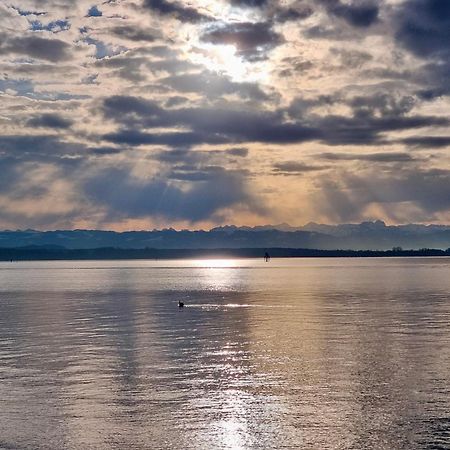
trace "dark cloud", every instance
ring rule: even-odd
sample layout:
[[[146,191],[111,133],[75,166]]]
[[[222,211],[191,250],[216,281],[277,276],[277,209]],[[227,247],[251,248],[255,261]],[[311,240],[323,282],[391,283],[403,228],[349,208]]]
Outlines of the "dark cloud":
[[[108,134],[103,137],[110,142],[133,145],[151,145],[160,144],[176,146],[183,145],[187,146],[204,143],[219,144],[251,141],[255,142],[290,143],[307,141],[319,137],[317,130],[297,124],[283,123],[281,113],[251,113],[240,110],[228,110],[213,108],[183,108],[171,110],[169,115],[151,102],[146,101],[142,102],[125,98],[114,98],[108,101],[104,112],[106,116],[120,123],[125,123],[129,126],[140,127],[154,127],[164,125],[189,127],[192,131],[187,132],[145,133],[131,129]],[[148,108],[148,112],[138,119],[132,111],[135,105],[135,112]]]
[[[416,137],[410,137],[400,141],[408,146],[422,148],[443,148],[450,147],[450,136],[418,136]]]
[[[238,177],[249,174],[247,171],[225,170],[222,166],[212,165],[206,165],[198,166],[185,164],[183,165],[176,166],[169,172],[167,176],[169,179],[181,181],[193,181],[191,182],[204,181],[213,182],[218,177],[222,177],[225,173]]]
[[[300,175],[304,173],[322,171],[328,169],[328,166],[314,165],[293,161],[288,162],[278,163],[273,166],[273,172],[278,175]]]
[[[2,175],[0,178],[0,193],[7,193],[16,188],[18,183],[22,180],[22,175],[20,169],[20,159],[14,156],[7,156],[5,157],[0,157],[0,166],[2,169]]]
[[[157,34],[156,30],[151,30],[143,29],[137,26],[125,25],[113,27],[110,30],[113,35],[126,39],[133,41],[154,42],[157,38]]]
[[[403,116],[411,111],[415,105],[416,102],[414,97],[408,96],[397,97],[391,93],[377,93],[370,96],[357,96],[352,98],[348,103],[349,105],[357,116],[367,116],[394,117]]]
[[[174,1],[171,2],[166,0],[144,0],[143,7],[156,12],[164,16],[169,16],[181,21],[182,22],[196,23],[204,21],[208,21],[213,20],[208,16],[203,14],[193,7],[185,6],[181,3]]]
[[[222,167],[230,158],[244,158],[248,156],[248,149],[241,147],[234,147],[223,150],[200,150],[196,148],[181,147],[151,152],[151,158],[160,162],[169,164],[172,167],[181,170],[198,170],[206,166],[210,167],[215,166],[220,163]],[[240,169],[241,173],[244,169]]]
[[[142,132],[137,130],[129,129],[124,129],[116,132],[103,135],[101,139],[117,144],[124,144],[132,146],[151,145],[164,145],[172,147],[183,146],[189,146],[205,144],[220,144],[232,142],[232,138],[215,133],[199,131],[181,131],[173,132],[151,133]]]
[[[165,105],[167,108],[176,107],[186,103],[190,100],[189,99],[185,97],[181,96],[174,96],[169,98],[168,98],[165,103]]]
[[[352,41],[354,38],[354,30],[337,26],[338,25],[326,26],[328,25],[318,24],[310,27],[303,32],[305,38],[310,39],[320,39],[331,40],[336,42],[343,41]]]
[[[339,0],[320,0],[326,7],[329,14],[342,19],[351,25],[357,27],[367,27],[373,24],[378,20],[379,12],[378,6],[374,3],[359,1],[354,1],[351,3],[344,3]]]
[[[247,7],[256,8],[260,8],[268,4],[268,0],[230,0],[230,2],[233,6],[242,7],[249,8]]]
[[[110,69],[114,70],[113,74],[121,78],[137,82],[146,81],[149,71],[153,73],[167,72],[169,73],[197,69],[198,67],[189,61],[174,59],[163,59],[153,60],[143,55],[135,54],[132,52],[126,52],[126,53],[95,61],[95,67]],[[153,92],[167,92],[170,90],[160,83],[153,86]]]
[[[15,53],[29,56],[33,58],[41,59],[53,62],[65,61],[71,58],[70,45],[63,41],[58,39],[50,39],[34,35],[12,38],[8,39],[6,35],[0,33],[0,55],[3,54]]]
[[[47,128],[62,129],[67,129],[71,127],[73,123],[72,121],[62,117],[56,114],[49,113],[47,114],[42,114],[38,116],[32,118],[27,121],[27,126],[36,128],[41,127]]]
[[[172,181],[168,178],[157,177],[145,180],[140,180],[135,177],[126,169],[110,169],[101,171],[85,182],[84,189],[86,197],[93,203],[103,208],[107,208],[109,219],[115,220],[125,217],[163,217],[167,219],[177,220],[181,219],[193,222],[209,218],[223,208],[244,204],[250,209],[259,209],[257,202],[249,192],[244,178],[241,173],[215,167],[203,169],[204,175],[210,172],[210,176],[189,176],[190,183],[182,185]]]
[[[450,54],[450,2],[447,0],[409,0],[402,3],[398,12],[398,25],[397,38],[399,42],[416,55],[427,58],[432,57],[441,58],[448,61]]]
[[[0,150],[1,160],[7,160],[14,163],[18,168],[18,173],[22,173],[26,181],[26,171],[19,169],[22,167],[29,167],[40,164],[50,164],[68,173],[73,170],[76,166],[82,165],[87,159],[86,147],[82,144],[69,142],[65,141],[63,137],[52,135],[4,135],[0,137]]]
[[[287,8],[279,8],[275,11],[274,18],[275,22],[283,23],[293,21],[303,20],[311,16],[314,12],[312,8],[308,6],[303,6],[295,8],[293,7]]]
[[[395,37],[398,43],[415,55],[423,59],[425,64],[417,67],[413,73],[413,79],[420,87],[416,93],[422,100],[431,101],[442,96],[450,95],[450,85],[448,81],[450,70],[450,3],[446,0],[410,0],[400,4],[395,17],[395,22],[397,29]]]
[[[51,135],[2,135],[0,138],[0,152],[19,158],[26,158],[33,154],[35,155],[68,154],[78,153],[81,145],[72,145],[61,142],[58,137]]]
[[[320,117],[313,116],[289,121],[285,120],[285,111],[262,111],[213,108],[182,108],[165,110],[153,102],[134,97],[116,96],[104,100],[102,108],[104,116],[122,125],[126,125],[126,129],[105,135],[104,138],[110,142],[133,145],[191,145],[200,144],[202,138],[204,143],[226,143],[259,142],[283,144],[319,141],[332,145],[346,145],[350,144],[371,145],[382,142],[380,135],[387,132],[433,126],[444,126],[450,124],[447,118],[428,116],[397,116],[390,113],[391,109],[387,109],[389,115],[381,116],[365,113],[350,117],[331,115]],[[145,133],[136,130],[161,126],[190,128],[189,132],[153,133]]]
[[[415,75],[414,80],[417,84],[421,85],[421,89],[417,90],[417,94],[422,100],[431,101],[437,98],[450,95],[450,83],[448,83],[448,78],[450,71],[450,49],[447,57],[441,59],[437,59],[431,56],[431,62],[426,64],[415,71]]]
[[[176,50],[175,50],[169,46],[165,45],[155,45],[155,46],[147,48],[146,49],[147,52],[152,55],[162,58],[168,59],[173,58],[171,59],[176,58],[178,54]]]
[[[412,129],[438,126],[446,126],[450,123],[449,119],[442,117],[426,116],[384,117],[364,116],[350,118],[339,116],[328,116],[319,121],[318,127],[322,130],[323,138],[323,142],[332,145],[350,145],[354,144],[369,145],[388,143],[388,140],[383,139],[379,136],[383,133]]]
[[[226,153],[233,156],[242,157],[247,157],[249,152],[247,148],[237,147],[233,148],[231,148],[226,150]]]
[[[272,29],[272,24],[267,22],[259,22],[257,23],[245,22],[240,23],[224,24],[215,26],[204,33],[201,38],[205,42],[224,45],[235,45],[238,55],[248,60],[260,60],[266,58],[268,52],[280,44],[284,41],[283,37]]]
[[[147,127],[145,128],[167,126],[173,124],[167,111],[160,107],[156,102],[136,97],[128,96],[121,96],[117,95],[104,99],[101,108],[104,116],[128,127]]]
[[[199,93],[211,98],[216,98],[221,95],[236,94],[245,99],[250,99],[260,101],[266,101],[270,97],[262,90],[258,84],[247,82],[233,82],[227,77],[223,75],[207,71],[199,73],[193,73],[169,76],[160,80],[162,84],[166,85],[179,92],[186,93]]]
[[[229,142],[256,142],[279,143],[288,143],[303,142],[316,139],[320,136],[317,130],[306,125],[284,122],[282,112],[258,112],[232,109],[208,108],[187,108],[174,111],[173,119],[180,123],[191,127],[198,130],[207,130],[208,134],[215,136],[220,136]]]
[[[402,152],[384,152],[355,154],[351,153],[338,153],[326,152],[319,155],[322,159],[337,161],[367,161],[385,163],[396,162],[400,162],[404,163],[409,162],[414,162],[418,160],[414,158],[408,153]]]
[[[92,153],[98,156],[109,155],[114,155],[123,152],[123,148],[112,147],[108,147],[105,146],[101,147],[91,147],[87,149],[87,153]]]
[[[181,147],[179,148],[174,148],[167,150],[160,151],[152,153],[152,158],[161,162],[169,163],[169,164],[173,165],[181,162],[185,164],[189,164],[198,163],[200,160],[200,156],[201,152],[195,151],[189,148],[185,147],[186,148]]]

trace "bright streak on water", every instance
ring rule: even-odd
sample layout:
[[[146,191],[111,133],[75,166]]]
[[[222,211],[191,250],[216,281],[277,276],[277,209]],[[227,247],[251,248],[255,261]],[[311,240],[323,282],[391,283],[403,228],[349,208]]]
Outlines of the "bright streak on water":
[[[325,449],[450,449],[450,258],[394,258],[388,259],[306,259],[261,261],[244,260],[40,262],[0,263],[0,449],[259,449],[282,448]],[[187,306],[178,309],[179,299]]]

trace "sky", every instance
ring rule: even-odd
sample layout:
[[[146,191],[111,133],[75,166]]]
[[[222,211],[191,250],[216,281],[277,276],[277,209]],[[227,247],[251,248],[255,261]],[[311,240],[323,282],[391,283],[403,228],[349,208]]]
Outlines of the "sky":
[[[389,223],[450,223],[450,4],[449,0],[195,0],[111,0],[100,3],[82,0],[3,0],[0,4],[0,229],[73,229],[78,228],[124,230],[172,227],[194,229],[226,224],[251,225],[286,222],[296,226],[312,221],[332,224],[381,219]]]

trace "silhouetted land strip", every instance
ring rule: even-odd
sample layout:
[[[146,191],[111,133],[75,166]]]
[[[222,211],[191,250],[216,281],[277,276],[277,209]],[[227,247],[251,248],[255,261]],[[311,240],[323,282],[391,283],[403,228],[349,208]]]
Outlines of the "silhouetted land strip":
[[[212,249],[154,249],[150,248],[138,249],[107,248],[77,249],[31,247],[24,247],[20,248],[0,248],[0,261],[63,260],[114,260],[137,259],[193,259],[216,258],[263,258],[267,251],[272,258],[313,257],[429,257],[450,256],[450,250],[431,249],[409,250],[396,249],[384,251],[364,250],[328,250],[306,249],[272,248]]]

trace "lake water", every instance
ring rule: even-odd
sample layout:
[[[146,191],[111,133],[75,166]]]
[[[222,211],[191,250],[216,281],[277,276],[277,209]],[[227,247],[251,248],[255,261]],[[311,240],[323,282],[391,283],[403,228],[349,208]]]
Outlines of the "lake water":
[[[120,261],[0,263],[0,449],[294,449],[450,449],[450,258],[382,258],[378,259],[314,259],[202,261]],[[187,304],[182,310],[177,307],[179,299]]]

